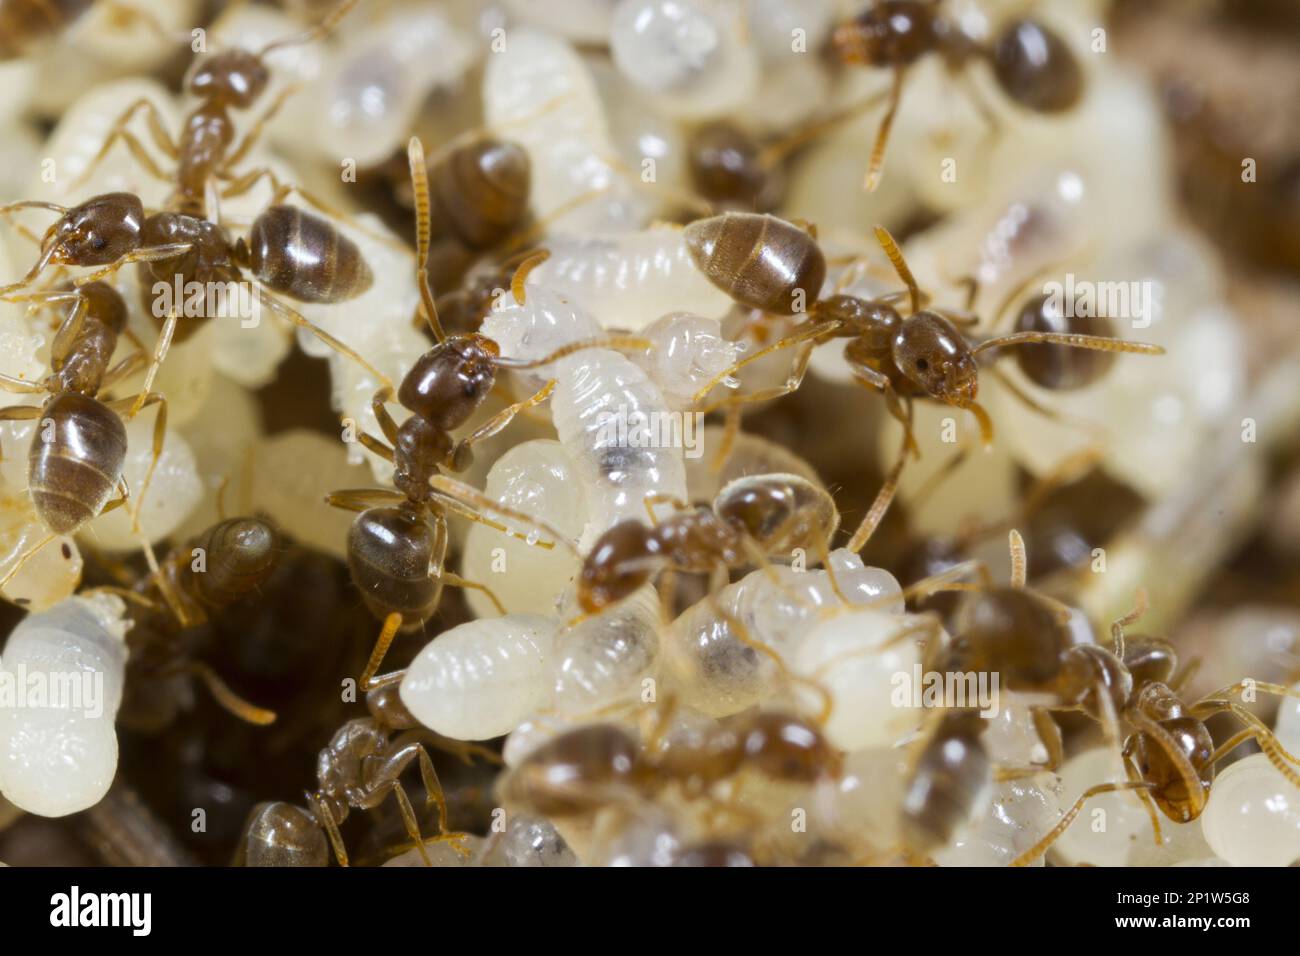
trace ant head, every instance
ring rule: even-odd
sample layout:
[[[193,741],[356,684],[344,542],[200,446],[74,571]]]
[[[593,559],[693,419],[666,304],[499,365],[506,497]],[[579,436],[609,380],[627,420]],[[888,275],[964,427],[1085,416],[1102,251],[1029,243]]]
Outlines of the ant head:
[[[270,78],[269,71],[258,55],[244,50],[230,49],[212,55],[196,63],[186,81],[187,90],[195,96],[215,103],[243,109],[252,105],[264,92]]]
[[[58,247],[52,259],[60,263],[84,266],[99,266],[111,264],[138,247],[145,218],[141,199],[130,193],[107,193],[93,198],[68,210],[46,235],[46,244],[53,242]]]
[[[1170,680],[1177,668],[1178,660],[1176,651],[1172,644],[1161,638],[1137,635],[1126,635],[1125,640],[1124,662],[1132,674],[1134,683],[1140,687],[1150,683],[1165,683]]]
[[[1081,98],[1083,91],[1083,76],[1078,62],[1069,47],[1052,30],[1032,20],[1018,20],[1007,25],[1001,32],[991,54],[993,69],[999,85],[1008,96],[1027,109],[1047,113],[1061,112],[1072,108]]]
[[[969,407],[976,399],[978,388],[978,366],[964,337],[950,322],[934,312],[921,311],[903,321],[893,340],[893,359],[900,372],[932,397],[961,408]]]
[[[833,36],[833,46],[842,63],[855,65],[880,66],[907,66],[935,48],[938,36],[939,24],[933,5],[923,0],[882,0],[874,3],[863,13],[836,28]]]
[[[649,581],[656,568],[655,556],[659,553],[658,542],[651,529],[637,519],[618,522],[597,539],[583,565],[577,581],[577,599],[582,611],[587,614],[595,613],[630,596]]]
[[[416,361],[401,383],[398,393],[398,402],[415,413],[448,431],[464,423],[483,402],[494,386],[498,367],[499,350],[495,342],[482,335],[470,334],[453,337],[429,350]]]
[[[1114,653],[1096,644],[1080,644],[1070,648],[1063,657],[1061,694],[1064,699],[1077,706],[1095,720],[1104,720],[1108,710],[1103,703],[1102,692],[1110,702],[1110,712],[1116,715],[1122,714],[1130,699],[1134,684],[1132,674]]]

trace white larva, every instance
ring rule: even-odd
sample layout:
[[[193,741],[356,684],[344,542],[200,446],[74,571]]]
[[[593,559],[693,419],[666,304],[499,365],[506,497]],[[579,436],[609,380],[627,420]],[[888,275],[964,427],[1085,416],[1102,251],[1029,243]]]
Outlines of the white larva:
[[[512,18],[522,24],[559,35],[572,42],[579,44],[601,45],[607,41],[612,7],[610,0],[553,0],[542,5],[533,0],[504,0],[503,6]]]
[[[523,614],[469,622],[447,631],[426,646],[412,662],[401,683],[400,697],[413,716],[430,729],[458,740],[483,740],[509,733],[534,712],[550,705],[552,693],[550,678],[558,620],[537,615]]]
[[[1216,778],[1201,820],[1204,836],[1214,853],[1236,866],[1290,866],[1300,859],[1300,791],[1275,768],[1264,754],[1255,754],[1232,764]]]
[[[658,597],[653,587],[644,587],[625,601],[562,632],[558,638],[554,669],[554,705],[558,712],[573,715],[594,715],[616,705],[640,700],[645,689],[644,682],[654,676],[659,648],[660,610]]]
[[[652,95],[664,111],[683,118],[702,119],[724,115],[750,98],[757,86],[759,74],[758,54],[744,34],[742,17],[734,6],[695,0],[622,0],[612,18],[609,40],[614,64],[631,82]]]
[[[865,608],[843,610],[814,627],[798,646],[791,660],[791,672],[823,689],[824,695],[804,685],[795,688],[805,713],[817,715],[825,705],[831,707],[822,730],[830,744],[847,751],[891,745],[917,726],[921,715],[910,694],[900,694],[897,674],[911,676],[920,662],[919,638],[923,636],[922,620],[912,615]]]
[[[462,573],[468,579],[484,583],[493,588],[509,613],[555,614],[558,599],[579,568],[577,556],[561,545],[546,550],[476,522],[469,527],[463,552]],[[577,478],[571,458],[555,440],[533,440],[520,443],[499,458],[488,473],[484,493],[494,501],[538,519],[575,540],[588,520],[582,484]],[[465,592],[471,609],[481,618],[495,614],[489,598],[475,589]],[[491,519],[525,536],[535,533],[535,529],[502,515],[493,515]]]
[[[536,284],[576,301],[605,327],[639,331],[669,312],[688,311],[716,319],[731,309],[731,300],[699,271],[688,253],[681,230],[669,227],[655,227],[613,236],[579,236],[567,233],[552,234],[545,244],[552,257],[529,275],[527,290],[530,297]]]
[[[1045,774],[1029,778],[995,783],[989,799],[956,835],[951,844],[933,852],[934,861],[943,866],[1005,866],[1033,845],[1055,825],[1061,814],[1059,787],[1053,775]],[[1031,865],[1045,867],[1045,859],[1040,856]]]
[[[14,701],[0,709],[0,790],[14,804],[31,813],[54,817],[81,811],[97,803],[108,790],[116,771],[118,752],[114,721],[121,699],[128,652],[124,640],[127,625],[123,618],[125,607],[120,598],[102,594],[91,597],[74,597],[24,619],[12,632],[0,660],[0,676],[11,694],[23,694],[25,707]],[[39,702],[31,695],[38,684],[46,689],[45,701]]]
[[[827,40],[834,25],[837,13],[835,0],[746,0],[749,34],[764,60],[779,62],[792,56],[820,49]],[[796,44],[802,47],[802,51],[795,51]]]
[[[686,312],[674,312],[664,315],[642,330],[641,335],[653,344],[650,351],[633,356],[662,390],[667,401],[675,408],[686,409],[697,391],[736,362],[741,351],[737,344],[723,337],[720,321]]]
[[[25,487],[16,488],[0,483],[0,579],[7,579],[0,594],[5,599],[32,611],[43,611],[72,594],[80,582],[83,561],[73,537],[62,536],[50,540],[28,557],[29,552],[48,537],[48,532],[35,511]],[[21,569],[9,577],[15,565],[21,558],[24,562]]]
[[[503,49],[488,57],[483,86],[483,103],[488,126],[524,146],[532,161],[531,203],[535,215],[550,226],[585,232],[625,231],[645,225],[648,203],[614,158],[614,147],[592,77],[575,50],[561,38],[522,28],[503,35]]]
[[[499,839],[486,846],[477,861],[479,866],[509,866],[532,867],[576,866],[578,861],[553,824],[545,818],[516,813],[508,815],[506,829]]]
[[[503,356],[531,360],[540,359],[571,343],[598,338],[605,334],[596,319],[585,309],[566,296],[543,286],[528,286],[525,304],[519,304],[508,290],[499,296],[481,326],[480,332],[497,343]],[[536,389],[555,374],[555,366],[515,374],[524,387]]]

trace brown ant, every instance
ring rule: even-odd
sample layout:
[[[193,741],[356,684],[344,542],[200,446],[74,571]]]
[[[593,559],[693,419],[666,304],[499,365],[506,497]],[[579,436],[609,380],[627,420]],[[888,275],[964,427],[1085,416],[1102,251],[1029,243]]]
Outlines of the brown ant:
[[[145,365],[144,353],[136,352],[110,368],[110,360],[127,322],[127,306],[119,294],[104,282],[93,282],[73,291],[45,292],[25,298],[50,302],[73,300],[74,305],[56,332],[51,349],[51,372],[42,382],[32,382],[0,375],[0,389],[18,393],[49,395],[42,405],[13,405],[0,409],[0,420],[39,420],[28,455],[28,488],[36,513],[51,534],[17,561],[0,584],[6,583],[30,557],[56,536],[73,534],[92,519],[125,503],[128,494],[122,474],[128,442],[120,412],[128,408],[127,420],[148,404],[160,406],[153,433],[153,457],[141,494],[141,501],[161,453],[166,425],[166,402],[162,396],[148,391],[106,403],[97,396],[104,390]],[[110,500],[115,488],[119,497]]]
[[[425,268],[430,242],[430,202],[426,162],[419,138],[411,138],[408,152],[416,210],[417,253],[416,272],[422,311],[438,343],[413,363],[394,394],[391,384],[383,386],[372,399],[372,411],[387,442],[362,431],[357,439],[370,451],[393,463],[395,489],[355,489],[336,492],[325,499],[332,506],[359,512],[348,534],[348,561],[352,577],[369,609],[385,622],[361,681],[365,690],[398,680],[400,672],[373,679],[398,629],[419,626],[435,612],[445,583],[482,590],[501,606],[487,586],[464,579],[444,567],[447,545],[447,511],[505,530],[431,485],[444,468],[460,472],[471,464],[474,444],[503,430],[520,411],[544,402],[556,384],[552,380],[530,398],[505,408],[467,437],[454,442],[450,432],[466,423],[492,392],[499,370],[541,367],[583,347],[648,346],[644,340],[613,338],[573,344],[535,362],[501,358],[497,343],[477,332],[447,336],[442,329]],[[413,414],[400,427],[386,408],[392,397]],[[513,280],[521,301],[525,266]]]
[[[992,126],[995,122],[963,72],[977,59],[988,61],[1001,92],[1021,106],[1037,113],[1052,114],[1072,109],[1083,95],[1083,71],[1068,46],[1048,27],[1033,19],[1018,19],[1003,25],[990,45],[982,46],[938,10],[939,3],[925,0],[875,0],[867,10],[838,27],[833,36],[833,46],[842,63],[893,69],[893,80],[888,107],[880,125],[863,187],[872,192],[879,183],[888,138],[901,98],[906,70],[926,54],[939,53],[949,73],[963,75],[968,82],[965,88]]]
[[[306,793],[306,808],[283,802],[262,803],[252,810],[236,853],[235,865],[260,866],[326,866],[328,861],[327,838],[341,867],[350,865],[340,830],[352,809],[370,810],[379,806],[391,793],[397,801],[405,828],[426,864],[432,866],[414,809],[399,779],[412,762],[417,762],[429,806],[437,806],[439,835],[432,842],[449,842],[462,853],[461,835],[447,833],[447,803],[433,763],[420,738],[426,733],[401,703],[395,686],[373,689],[366,695],[368,717],[349,720],[335,733],[317,760],[317,790]]]
[[[1042,344],[1112,353],[1164,354],[1159,346],[1094,335],[1029,328],[974,342],[958,329],[978,322],[978,316],[930,307],[894,239],[884,227],[875,227],[876,237],[907,290],[870,299],[844,294],[819,297],[826,273],[826,261],[813,233],[773,216],[745,213],[729,213],[691,223],[684,234],[692,259],[707,278],[743,306],[788,316],[807,310],[811,319],[786,337],[742,359],[707,383],[693,398],[698,405],[713,388],[742,367],[778,349],[800,344],[801,349],[785,385],[749,395],[724,399],[705,409],[774,398],[797,390],[807,369],[813,348],[833,339],[848,338],[844,353],[855,380],[884,394],[888,409],[904,426],[905,449],[920,454],[911,431],[911,403],[915,398],[930,398],[974,413],[987,443],[992,440],[992,423],[978,402],[979,356],[993,350]],[[848,547],[860,549],[871,529],[863,525]],[[901,458],[886,488],[892,488],[902,464]],[[898,307],[905,297],[910,307],[905,318]]]
[[[766,475],[740,478],[720,490],[711,506],[690,507],[675,501],[678,511],[662,521],[654,521],[655,497],[645,501],[653,523],[651,527],[633,518],[614,524],[594,542],[577,577],[577,601],[583,613],[594,614],[631,595],[662,570],[724,574],[728,569],[749,564],[765,564],[768,555],[800,548],[821,550],[824,565],[829,563],[824,552],[839,520],[832,500],[820,489],[795,475]]]
[[[272,524],[259,518],[241,517],[219,521],[189,542],[171,551],[154,571],[132,589],[103,588],[128,599],[128,615],[133,624],[126,637],[130,649],[128,689],[140,690],[152,681],[187,672],[200,678],[219,704],[240,719],[252,724],[267,725],[277,719],[274,713],[241,700],[204,662],[187,660],[181,638],[184,631],[207,623],[213,613],[260,590],[278,567],[282,550],[280,536]],[[171,716],[165,704],[163,715],[149,714],[157,700],[147,692],[135,694],[134,700],[128,691],[124,721],[151,728]]]

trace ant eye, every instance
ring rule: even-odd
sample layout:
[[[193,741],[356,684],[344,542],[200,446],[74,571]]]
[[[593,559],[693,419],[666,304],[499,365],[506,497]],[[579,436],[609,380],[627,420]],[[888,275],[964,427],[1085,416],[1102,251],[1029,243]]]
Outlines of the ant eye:
[[[923,371],[928,369],[929,365],[928,361],[923,358],[919,358],[916,362],[916,369]]]

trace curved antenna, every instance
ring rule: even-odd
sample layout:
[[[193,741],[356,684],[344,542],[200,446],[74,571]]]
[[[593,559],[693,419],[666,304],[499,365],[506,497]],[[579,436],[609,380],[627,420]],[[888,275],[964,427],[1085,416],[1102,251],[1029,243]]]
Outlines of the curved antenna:
[[[416,215],[416,243],[417,247],[415,263],[416,279],[420,295],[420,308],[437,342],[441,344],[447,342],[447,337],[441,325],[434,298],[428,281],[427,266],[431,235],[431,208],[426,158],[422,143],[418,136],[413,136],[408,145],[408,158]]]
[[[887,229],[882,226],[876,226],[874,232],[877,240],[893,266],[898,275],[908,288],[913,315],[921,309],[921,293],[916,280],[905,260],[897,243]]]
[[[314,27],[300,34],[275,41],[263,47],[256,55],[260,59],[277,49],[307,44],[326,37],[335,29],[337,25],[357,4],[360,0],[341,0],[341,2]]]

